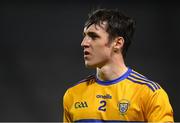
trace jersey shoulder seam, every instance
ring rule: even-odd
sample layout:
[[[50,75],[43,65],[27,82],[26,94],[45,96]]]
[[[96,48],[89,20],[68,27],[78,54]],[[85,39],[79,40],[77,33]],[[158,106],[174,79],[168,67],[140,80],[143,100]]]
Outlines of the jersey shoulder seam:
[[[138,84],[145,85],[148,87],[154,92],[162,87],[158,86],[160,85],[158,84],[157,83],[150,80],[146,77],[138,73],[139,72],[132,71],[128,77],[126,78],[129,80],[133,82]]]
[[[80,84],[83,83],[88,82],[86,83],[93,82],[91,81],[95,79],[95,75],[90,75],[86,77],[85,78],[74,84],[70,87],[68,88],[71,88]]]

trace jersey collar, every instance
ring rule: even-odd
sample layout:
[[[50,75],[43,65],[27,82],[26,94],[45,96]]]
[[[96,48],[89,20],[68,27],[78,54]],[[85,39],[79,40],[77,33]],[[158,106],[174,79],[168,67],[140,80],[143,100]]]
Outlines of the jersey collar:
[[[121,76],[113,80],[103,81],[98,79],[97,74],[96,76],[96,80],[98,84],[105,85],[109,85],[117,83],[123,80],[128,77],[132,70],[132,68],[131,70],[128,66],[128,70]]]

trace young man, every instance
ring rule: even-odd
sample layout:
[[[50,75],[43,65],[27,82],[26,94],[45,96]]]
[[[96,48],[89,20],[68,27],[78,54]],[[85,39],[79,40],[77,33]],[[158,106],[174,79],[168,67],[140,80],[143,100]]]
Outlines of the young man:
[[[131,42],[135,28],[135,24],[134,20],[118,11],[114,10],[99,9],[93,12],[89,17],[85,25],[84,30],[84,38],[81,45],[84,49],[84,58],[86,67],[91,68],[96,68],[96,75],[93,75],[86,78],[67,90],[64,96],[64,122],[110,122],[133,121],[140,122],[138,121],[159,122],[173,122],[173,111],[171,106],[169,102],[168,96],[165,91],[161,88],[159,84],[150,80],[144,76],[133,70],[125,65],[124,60],[127,50]]]

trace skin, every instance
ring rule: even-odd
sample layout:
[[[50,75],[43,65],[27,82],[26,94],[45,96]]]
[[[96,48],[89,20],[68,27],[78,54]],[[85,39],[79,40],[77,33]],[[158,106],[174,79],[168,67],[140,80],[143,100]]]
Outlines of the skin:
[[[89,68],[96,68],[97,75],[98,79],[102,80],[103,81],[111,80],[115,79],[119,77],[127,71],[127,68],[124,62],[124,60],[121,52],[123,47],[124,41],[123,37],[119,37],[121,36],[115,38],[111,41],[109,41],[109,35],[106,31],[106,22],[102,22],[100,26],[98,25],[93,24],[87,28],[85,26],[84,31],[84,38],[82,42],[81,41],[81,45],[84,49],[84,54],[85,66]]]

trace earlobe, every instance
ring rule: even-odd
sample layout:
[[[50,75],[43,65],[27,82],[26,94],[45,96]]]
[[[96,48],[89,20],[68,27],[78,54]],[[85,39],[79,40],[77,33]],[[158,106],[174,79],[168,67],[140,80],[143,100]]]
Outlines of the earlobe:
[[[118,48],[114,48],[114,52],[118,52],[120,50]]]

